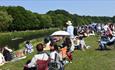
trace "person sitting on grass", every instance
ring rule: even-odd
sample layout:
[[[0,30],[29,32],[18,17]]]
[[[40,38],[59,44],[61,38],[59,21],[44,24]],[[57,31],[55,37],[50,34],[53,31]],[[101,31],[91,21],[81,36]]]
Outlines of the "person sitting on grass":
[[[2,53],[2,48],[0,48],[0,66],[1,66],[5,63],[5,59]]]
[[[62,44],[60,51],[60,55],[62,56],[64,64],[67,64],[69,62],[67,61],[68,59],[71,64],[72,59],[72,53],[70,49],[71,45],[71,41],[69,37],[66,37],[63,43]]]
[[[13,59],[13,55],[12,54],[13,50],[9,48],[6,46],[4,47],[2,53],[3,51],[3,55],[5,59],[5,61],[11,61]]]
[[[43,45],[44,44],[40,43],[36,46],[36,48],[38,52],[38,54],[34,55],[34,56],[29,64],[28,64],[25,66],[29,68],[33,67],[37,67],[37,70],[48,70],[49,56],[46,52],[43,51]]]
[[[32,53],[33,51],[33,45],[29,42],[31,41],[26,41],[25,48],[26,48],[25,51],[27,53]]]
[[[80,43],[79,36],[75,36],[74,41],[75,46],[75,50],[80,50],[81,48],[80,47]]]
[[[84,30],[83,29],[80,33],[79,37],[80,43],[80,47],[82,51],[86,51],[84,50],[87,49],[87,46],[86,46],[84,38],[87,37],[87,36]]]
[[[50,49],[50,43],[52,42],[50,36],[46,37],[44,39],[44,45],[45,45],[43,50],[45,51],[49,51]]]
[[[59,52],[58,47],[59,46],[52,44],[51,45],[50,52],[51,50],[50,56],[50,60],[51,58],[49,65],[49,70],[64,70],[64,67],[62,63],[62,57],[59,55],[58,50]]]
[[[109,45],[115,44],[115,36],[113,35],[107,35],[109,36],[104,35],[103,36],[102,35],[99,43],[99,48],[100,46],[101,50],[104,50],[108,48],[105,46],[111,46]]]

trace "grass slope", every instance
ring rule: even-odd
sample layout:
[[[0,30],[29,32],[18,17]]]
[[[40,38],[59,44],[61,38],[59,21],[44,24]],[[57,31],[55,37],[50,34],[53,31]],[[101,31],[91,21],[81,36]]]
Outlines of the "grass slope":
[[[97,40],[98,42],[98,37],[92,37],[94,36],[87,38],[86,41],[87,45],[90,45],[91,47],[91,48],[85,51],[75,51],[73,55],[73,63],[72,64],[68,64],[65,68],[65,70],[115,70],[114,65],[115,67],[115,54],[114,56],[115,52],[115,49],[114,48],[110,48],[113,50],[107,50],[109,51],[105,50],[107,51],[103,51],[95,50],[98,48],[98,44]]]
[[[115,70],[114,65],[115,67],[115,49],[113,48],[110,49],[112,50],[104,51],[95,50],[98,48],[98,44],[97,40],[98,42],[98,38],[96,35],[95,37],[93,36],[86,38],[86,44],[90,46],[91,46],[91,48],[85,51],[79,51],[81,50],[75,51],[74,51],[73,55],[73,59],[72,63],[68,64],[65,66],[65,70]],[[27,60],[32,58],[35,53],[31,53],[33,54],[29,54],[26,59],[15,62],[10,62],[0,67],[0,70],[23,70],[23,66]],[[35,41],[34,39],[33,43],[34,45],[40,40]]]

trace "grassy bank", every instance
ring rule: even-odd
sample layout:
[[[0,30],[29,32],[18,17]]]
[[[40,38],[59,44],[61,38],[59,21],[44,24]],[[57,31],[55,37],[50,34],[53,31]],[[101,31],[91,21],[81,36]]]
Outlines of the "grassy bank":
[[[115,52],[115,48],[114,47],[110,47],[108,48],[112,50],[107,50],[103,51],[97,50],[98,46],[98,42],[96,41],[98,41],[98,37],[95,37],[93,36],[86,39],[87,46],[88,45],[92,46],[91,47],[91,48],[83,52],[84,51],[78,51],[74,52],[74,53],[73,57],[74,55],[73,62],[74,63],[70,64],[67,65],[65,70],[115,70],[114,66],[115,64],[115,54],[114,56]]]
[[[27,40],[30,40],[43,37],[50,35],[51,33],[57,30],[58,29],[45,29],[43,30],[38,30],[28,31],[14,32],[8,32],[0,33],[0,47],[5,47],[3,46],[7,45],[11,48],[15,50],[19,49],[19,44]]]
[[[73,53],[73,59],[72,63],[68,64],[65,66],[65,70],[115,70],[114,65],[115,67],[115,54],[114,56],[115,52],[115,48],[111,47],[108,47],[112,50],[99,51],[101,50],[95,50],[98,48],[98,44],[97,40],[98,42],[98,37],[96,36],[93,36],[86,38],[86,44],[92,47],[90,47],[90,48],[85,51],[81,51],[79,50],[78,52],[78,50]],[[0,68],[2,70],[23,70],[23,66],[27,60],[32,58],[35,53],[36,55],[36,52],[33,53],[28,55],[26,59],[15,62],[10,62],[6,64],[1,67]],[[32,44],[36,45],[37,43],[42,41],[42,38],[40,38],[38,39],[32,40]]]
[[[24,64],[28,61],[26,60],[31,60],[31,58],[32,58],[35,53],[36,55],[36,51],[35,48],[36,44],[40,43],[40,41],[41,43],[43,38],[39,38],[31,40],[31,44],[32,43],[34,48],[34,52],[30,54],[26,55],[27,56],[26,59],[24,59],[14,62],[9,62],[0,67],[0,70],[23,70],[23,68]],[[20,43],[20,47],[23,48],[24,46],[24,42],[22,43]]]

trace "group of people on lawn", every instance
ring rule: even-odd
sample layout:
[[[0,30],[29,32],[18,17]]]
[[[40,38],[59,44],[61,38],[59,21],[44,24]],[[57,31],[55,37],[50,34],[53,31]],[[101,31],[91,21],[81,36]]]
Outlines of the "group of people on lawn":
[[[44,43],[42,44],[43,43],[39,43],[36,47],[36,48],[38,52],[39,53],[35,55],[30,62],[25,65],[24,69],[26,70],[28,68],[34,68],[36,67],[41,70],[46,70],[51,68],[51,70],[53,66],[50,65],[54,65],[54,68],[58,67],[56,68],[59,70],[64,70],[64,65],[68,63],[72,63],[72,52],[76,49],[80,49],[84,51],[86,46],[85,44],[84,37],[86,37],[86,34],[85,36],[84,31],[81,31],[79,35],[80,36],[74,36],[74,27],[72,25],[71,21],[69,21],[65,24],[69,25],[67,27],[67,31],[70,35],[71,36],[62,37],[64,36],[59,36],[49,37],[49,40],[46,41],[46,39],[44,39]],[[33,51],[33,47],[32,45],[28,40],[25,45],[25,49],[26,48],[24,52],[25,53],[32,53]],[[62,40],[63,38],[63,42],[61,44],[57,44],[58,41]],[[46,52],[46,50],[48,50],[51,52]],[[1,59],[3,60],[3,56]],[[57,63],[56,65],[54,64]],[[18,54],[20,54],[19,52]]]
[[[84,37],[86,37],[86,34],[85,36],[84,31],[80,32],[79,36],[74,36],[74,27],[72,25],[71,21],[69,21],[65,24],[69,25],[67,27],[67,32],[71,35],[69,36],[50,36],[44,39],[44,43],[39,43],[36,47],[36,48],[38,52],[39,53],[35,55],[30,62],[31,63],[26,64],[24,70],[27,70],[27,68],[34,68],[34,70],[36,66],[38,70],[56,70],[54,69],[60,70],[64,70],[64,65],[68,63],[72,63],[72,52],[76,49],[80,49],[84,51],[85,50],[87,46],[85,44]],[[57,42],[60,42],[60,41],[62,42],[57,44]],[[47,51],[48,50],[50,51]]]
[[[26,55],[24,54],[31,53],[33,52],[33,46],[32,45],[28,40],[25,45],[25,49],[23,50],[19,50],[15,52],[11,49],[7,47],[9,46],[6,45],[6,46],[2,48],[1,46],[0,51],[0,66],[8,62],[9,61],[13,60],[14,58],[21,58],[21,57]],[[16,59],[16,60],[17,60],[18,59]]]
[[[103,30],[101,30],[101,37],[99,41],[99,45],[101,50],[106,50],[107,48],[107,46],[111,46],[113,43],[115,46],[115,24],[111,24],[110,23],[106,24],[103,28]]]
[[[72,52],[76,49],[85,51],[85,49],[87,49],[91,46],[86,46],[84,39],[86,37],[90,35],[95,35],[94,32],[94,31],[96,32],[100,32],[101,37],[100,41],[99,42],[99,47],[102,51],[104,47],[105,49],[106,47],[104,46],[115,43],[115,25],[113,24],[104,25],[104,26],[99,28],[99,25],[98,24],[94,26],[85,26],[81,27],[81,30],[77,32],[76,36],[73,32],[74,32],[74,27],[72,25],[71,21],[69,21],[65,24],[69,25],[67,27],[67,31],[70,35],[71,36],[64,38],[62,35],[62,38],[58,37],[58,36],[49,38],[49,40],[45,41],[45,43],[48,47],[49,45],[49,48],[50,52],[48,53],[49,52],[45,52],[46,48],[46,46],[44,47],[42,43],[41,45],[41,43],[36,46],[37,51],[38,49],[38,54],[33,57],[31,62],[26,65],[26,67],[30,67],[29,68],[37,65],[37,68],[41,70],[53,70],[51,69],[55,70],[55,68],[56,66],[53,67],[53,64],[54,62],[57,63],[57,69],[60,70],[64,70],[64,65],[68,63],[72,63]],[[60,41],[60,39],[64,39],[64,41],[59,45],[58,43],[58,45],[54,43]],[[108,41],[104,41],[102,38],[104,36],[109,37]]]
[[[115,43],[115,24],[107,24],[102,26],[99,24],[87,25],[76,27],[73,26],[71,21],[67,21],[66,25],[67,24],[68,25],[66,31],[71,35],[67,36],[50,36],[46,38],[44,38],[44,42],[42,43],[37,44],[36,48],[38,53],[35,55],[34,56],[31,61],[27,62],[24,67],[24,70],[32,69],[35,70],[35,69],[40,70],[53,70],[57,69],[60,70],[64,70],[64,65],[68,63],[72,63],[72,52],[77,49],[78,50],[86,51],[84,50],[87,49],[91,46],[86,46],[84,39],[84,38],[89,36],[91,35],[95,35],[94,32],[100,33],[101,37],[99,41],[99,47],[102,51],[103,50],[105,49],[107,45],[110,45]],[[26,50],[25,48],[24,54],[25,53],[32,53],[33,51],[33,47],[32,45],[28,40],[25,45]],[[3,57],[0,53],[0,61],[1,59],[3,60],[1,63],[5,62],[4,55]],[[61,43],[57,43],[59,42],[61,41]]]

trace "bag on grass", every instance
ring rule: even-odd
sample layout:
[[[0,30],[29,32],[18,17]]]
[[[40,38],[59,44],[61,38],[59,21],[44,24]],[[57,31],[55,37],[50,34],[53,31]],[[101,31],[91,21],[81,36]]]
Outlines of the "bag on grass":
[[[56,63],[57,54],[55,54],[55,58],[54,61],[50,62],[49,65],[49,70],[59,70],[58,65],[57,61]]]

